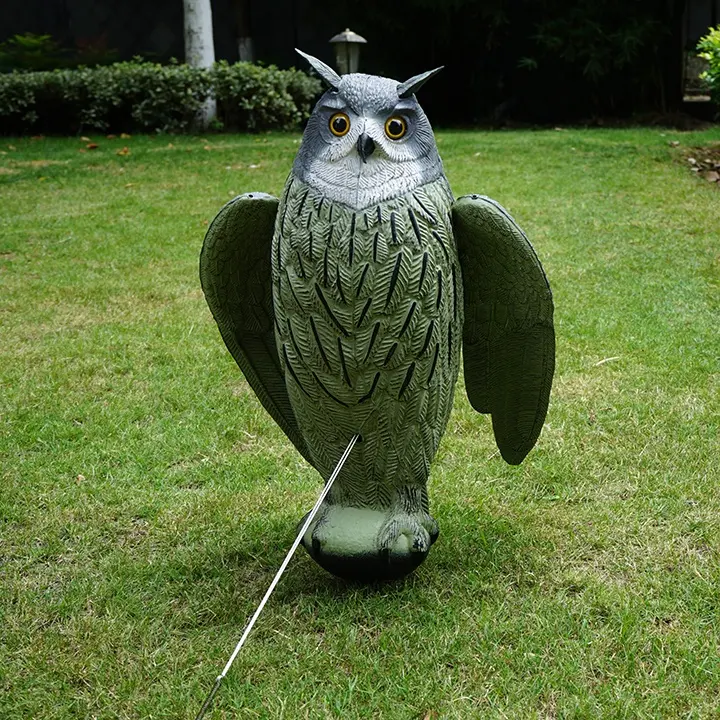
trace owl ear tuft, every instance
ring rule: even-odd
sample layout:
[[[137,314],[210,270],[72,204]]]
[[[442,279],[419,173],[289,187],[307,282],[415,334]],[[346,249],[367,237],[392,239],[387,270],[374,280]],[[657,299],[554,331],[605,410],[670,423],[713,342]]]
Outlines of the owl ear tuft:
[[[414,94],[426,81],[441,71],[444,66],[441,66],[432,70],[412,77],[408,80],[398,85],[397,91],[399,98],[407,98]]]
[[[312,67],[331,89],[338,90],[341,79],[339,75],[331,68],[320,60],[295,48],[296,52],[306,59]]]

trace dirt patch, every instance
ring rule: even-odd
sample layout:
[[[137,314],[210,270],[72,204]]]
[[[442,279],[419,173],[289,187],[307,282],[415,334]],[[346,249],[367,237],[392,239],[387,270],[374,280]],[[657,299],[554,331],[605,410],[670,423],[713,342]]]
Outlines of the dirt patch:
[[[691,171],[697,174],[706,181],[713,183],[720,189],[720,141],[706,146],[683,148],[681,156],[682,160]]]

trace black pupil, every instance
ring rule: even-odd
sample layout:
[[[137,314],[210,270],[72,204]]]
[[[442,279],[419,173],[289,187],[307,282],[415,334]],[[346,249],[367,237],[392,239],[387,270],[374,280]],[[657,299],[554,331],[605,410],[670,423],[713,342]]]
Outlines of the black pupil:
[[[347,131],[347,119],[341,116],[337,116],[339,117],[334,118],[332,122],[333,129],[336,133],[341,134]]]
[[[401,121],[396,119],[394,119],[389,122],[388,131],[391,136],[400,136],[403,132],[403,125]]]

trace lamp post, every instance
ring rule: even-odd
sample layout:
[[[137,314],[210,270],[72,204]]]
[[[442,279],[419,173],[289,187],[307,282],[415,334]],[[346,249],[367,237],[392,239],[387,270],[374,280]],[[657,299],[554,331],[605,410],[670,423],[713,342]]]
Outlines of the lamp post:
[[[345,31],[336,35],[329,40],[334,45],[337,69],[341,75],[358,72],[359,58],[360,50],[359,45],[367,42],[364,38],[353,32],[348,28]]]

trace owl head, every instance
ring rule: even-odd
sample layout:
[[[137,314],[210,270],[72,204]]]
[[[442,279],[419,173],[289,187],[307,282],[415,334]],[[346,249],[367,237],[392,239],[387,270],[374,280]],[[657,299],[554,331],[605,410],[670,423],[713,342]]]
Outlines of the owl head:
[[[414,94],[423,83],[438,72],[440,68],[415,76],[404,82],[378,76],[356,73],[340,76],[323,62],[298,50],[308,61],[329,87],[319,100],[309,119],[293,167],[293,175],[332,200],[360,209],[400,196],[442,175],[443,170],[431,126]]]

